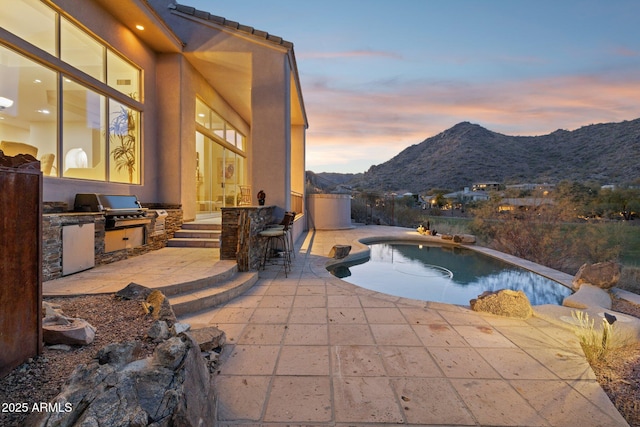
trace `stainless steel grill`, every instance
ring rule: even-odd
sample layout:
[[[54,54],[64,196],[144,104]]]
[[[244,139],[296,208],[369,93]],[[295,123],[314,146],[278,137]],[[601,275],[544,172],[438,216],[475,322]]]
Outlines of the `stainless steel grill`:
[[[78,212],[102,212],[105,216],[105,229],[109,230],[147,224],[151,222],[151,219],[146,217],[147,212],[147,208],[143,208],[135,195],[108,195],[92,193],[76,194],[74,206],[74,210]]]

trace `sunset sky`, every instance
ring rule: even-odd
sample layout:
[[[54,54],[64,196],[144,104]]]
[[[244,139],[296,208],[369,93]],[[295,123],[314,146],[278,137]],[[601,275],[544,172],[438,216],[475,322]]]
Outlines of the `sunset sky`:
[[[183,4],[263,30],[293,42],[310,126],[307,135],[307,169],[316,172],[364,172],[372,165],[385,162],[408,146],[418,143],[463,121],[476,123],[496,132],[511,135],[542,135],[561,129],[573,130],[589,124],[640,119],[640,1],[636,0],[330,0],[179,0]]]

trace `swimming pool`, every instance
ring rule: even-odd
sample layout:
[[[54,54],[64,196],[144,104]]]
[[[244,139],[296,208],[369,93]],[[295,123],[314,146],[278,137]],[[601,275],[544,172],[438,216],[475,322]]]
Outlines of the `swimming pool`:
[[[463,247],[410,243],[378,243],[369,245],[370,255],[368,259],[329,267],[329,272],[343,280],[361,287],[387,294],[414,299],[463,305],[469,305],[470,300],[476,298],[485,291],[496,291],[502,289],[523,290],[533,305],[550,304],[559,304],[573,291],[561,284],[532,272]]]

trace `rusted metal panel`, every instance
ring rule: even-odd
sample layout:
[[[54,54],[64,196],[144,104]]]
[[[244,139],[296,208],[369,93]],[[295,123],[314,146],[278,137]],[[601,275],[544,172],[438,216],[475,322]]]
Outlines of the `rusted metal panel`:
[[[41,306],[42,300],[42,264],[41,243],[42,201],[42,175],[40,171],[8,168],[0,167],[0,377],[6,375],[9,371],[29,358],[42,352]]]

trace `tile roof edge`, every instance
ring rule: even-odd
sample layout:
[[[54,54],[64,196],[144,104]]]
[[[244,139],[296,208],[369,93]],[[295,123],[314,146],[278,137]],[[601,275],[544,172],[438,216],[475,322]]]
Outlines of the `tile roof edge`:
[[[238,22],[229,20],[223,17],[215,15],[205,11],[199,10],[193,7],[175,3],[169,6],[169,8],[181,13],[218,24],[228,28],[252,35],[288,49],[293,49],[293,43],[285,40],[281,37],[270,34],[268,32],[256,29],[254,27],[243,25]]]

